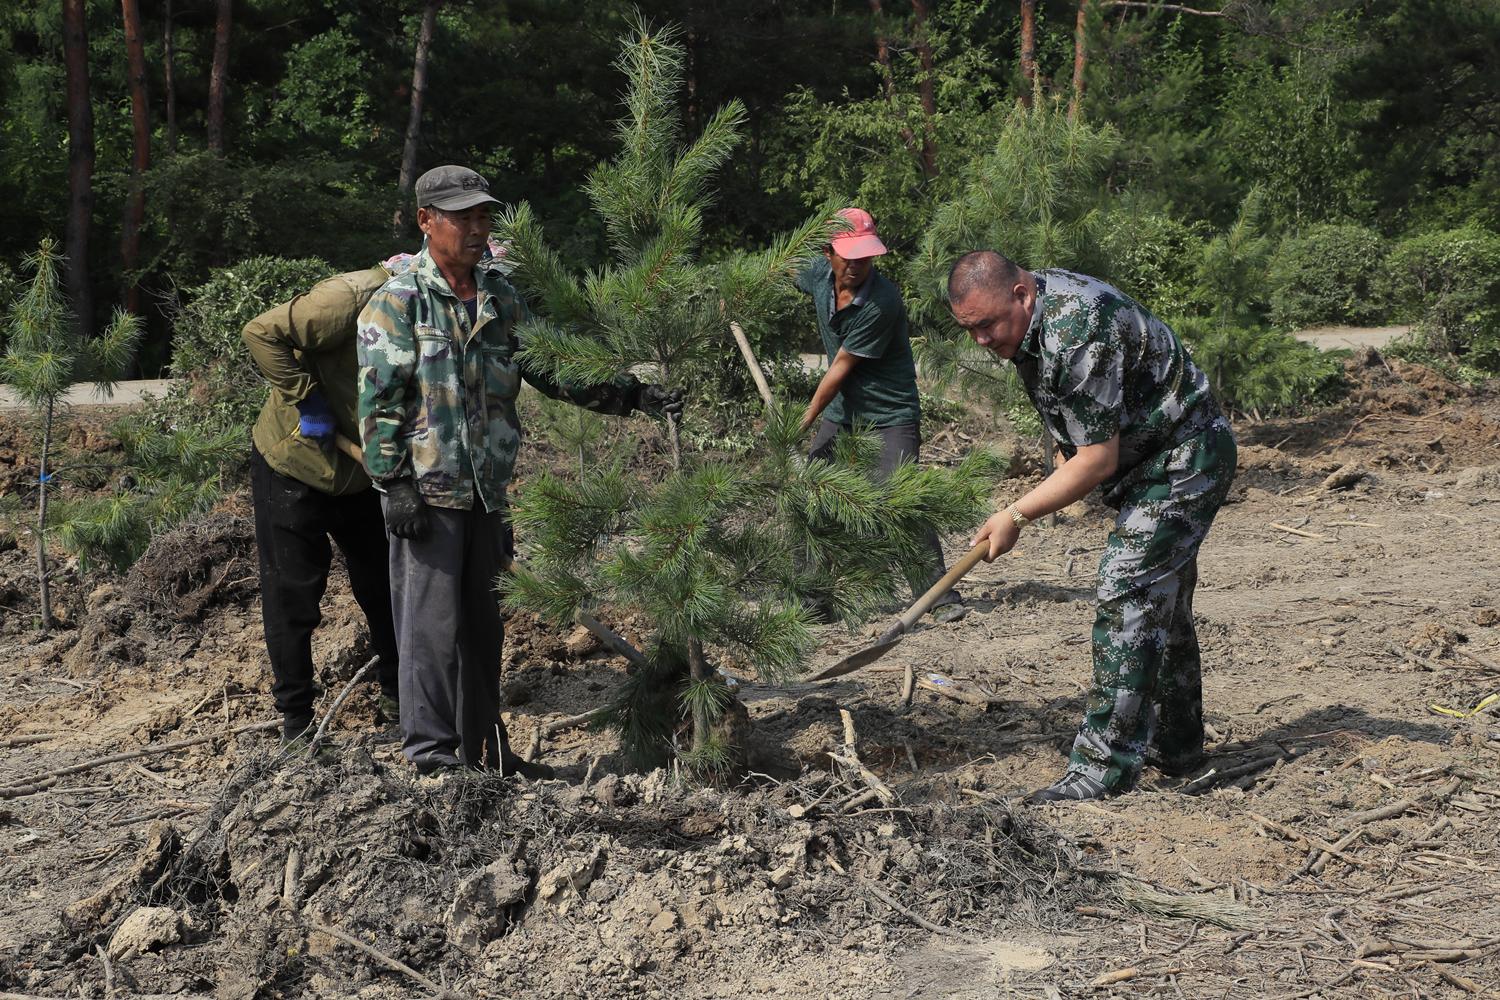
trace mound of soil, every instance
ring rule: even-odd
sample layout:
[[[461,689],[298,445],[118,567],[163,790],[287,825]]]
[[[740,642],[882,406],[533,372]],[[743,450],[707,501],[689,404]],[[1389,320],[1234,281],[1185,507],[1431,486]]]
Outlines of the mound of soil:
[[[260,590],[253,524],[249,519],[224,512],[218,512],[158,536],[130,571],[125,589],[132,599],[160,611],[180,622],[197,622],[211,606],[253,599]]]
[[[302,982],[351,981],[351,993],[387,967],[319,927],[336,929],[462,994],[564,996],[585,976],[590,997],[632,996],[707,982],[740,983],[774,992],[777,967],[803,952],[831,950],[825,984],[881,981],[898,942],[914,919],[949,926],[986,926],[1017,910],[1052,923],[1105,888],[1099,878],[1076,874],[1081,851],[1038,823],[1024,823],[999,803],[841,813],[849,788],[828,772],[748,792],[687,789],[664,772],[609,776],[590,785],[527,784],[485,775],[425,779],[379,764],[368,748],[358,746],[333,768],[256,756],[226,788],[220,805],[198,830],[183,837],[159,825],[124,878],[69,909],[73,951],[87,951],[140,902],[177,912],[184,940],[169,962],[134,961],[125,987],[153,993],[190,975],[211,978],[219,1000],[246,1000]],[[548,952],[566,952],[568,961],[534,962]]]

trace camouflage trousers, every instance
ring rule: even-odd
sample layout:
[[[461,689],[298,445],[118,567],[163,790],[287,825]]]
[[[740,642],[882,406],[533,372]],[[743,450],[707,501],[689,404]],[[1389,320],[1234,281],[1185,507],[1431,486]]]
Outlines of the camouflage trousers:
[[[1237,451],[1231,427],[1222,417],[1196,437],[1150,459],[1133,474],[1120,496],[1119,515],[1100,562],[1097,613],[1092,639],[1094,675],[1082,723],[1071,752],[1069,770],[1084,773],[1117,794],[1133,790],[1147,759],[1170,766],[1190,761],[1201,753],[1203,740],[1201,658],[1192,618],[1192,600],[1197,581],[1197,553],[1235,477]]]

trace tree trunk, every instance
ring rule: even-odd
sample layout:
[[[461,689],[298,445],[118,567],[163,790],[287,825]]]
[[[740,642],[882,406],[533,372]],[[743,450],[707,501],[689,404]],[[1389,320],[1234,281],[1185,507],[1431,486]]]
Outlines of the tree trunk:
[[[1039,442],[1041,451],[1045,477],[1050,477],[1056,469],[1054,454],[1054,441],[1049,431],[1044,427]],[[1056,526],[1056,512],[1045,515],[1042,520],[1046,527],[1051,528]]]
[[[1036,0],[1021,0],[1021,43],[1020,58],[1022,75],[1026,81],[1026,88],[1021,99],[1027,108],[1031,107],[1033,90],[1036,84],[1036,64],[1037,48],[1036,25]]]
[[[164,46],[163,51],[166,91],[167,138],[169,154],[175,155],[177,148],[176,98],[174,68],[173,27],[173,13],[171,0],[167,0],[164,31]]]
[[[424,99],[427,86],[429,56],[435,31],[436,17],[443,0],[427,0],[416,47],[409,117],[398,184],[399,200],[393,223],[393,240],[401,240],[407,228],[407,202],[416,178],[416,167]]]
[[[207,125],[207,141],[209,149],[222,160],[224,153],[224,125],[229,54],[232,24],[232,0],[216,0],[216,27],[210,83]]]
[[[1069,117],[1074,117],[1081,105],[1085,90],[1085,72],[1087,59],[1086,42],[1086,19],[1088,0],[1079,0],[1076,24],[1075,55],[1072,94],[1069,107]]]
[[[889,39],[883,30],[883,7],[882,0],[869,0],[870,7],[881,28],[877,33],[877,59],[881,69],[882,82],[885,98],[900,122],[899,134],[908,152],[920,157],[914,132],[906,125],[904,116],[897,105],[889,43]]]
[[[140,293],[136,272],[145,212],[145,174],[150,165],[150,135],[146,68],[140,16],[139,0],[122,0],[126,47],[128,61],[134,143],[134,156],[130,178],[130,190],[125,209],[121,237],[121,254],[127,284],[125,302],[125,309],[134,316],[140,314]]]
[[[163,51],[166,91],[167,136],[169,156],[175,156],[177,151],[176,95],[175,86],[173,38],[173,15],[172,0],[167,0],[164,31],[164,47]],[[168,240],[175,238],[175,206],[170,188],[167,192],[166,216]]]
[[[47,463],[54,404],[49,399],[44,427],[39,470],[39,502],[36,538],[36,556],[39,586],[41,628],[43,632],[50,631],[53,623],[50,602],[50,595],[45,546],[45,529],[47,509]]]
[[[919,86],[919,92],[924,114],[924,132],[921,157],[923,175],[930,179],[938,176],[934,126],[936,110],[933,54],[927,31],[927,3],[923,0],[912,0],[916,18],[916,46],[923,73]]]
[[[66,280],[79,334],[86,338],[92,335],[93,309],[88,270],[88,249],[94,204],[92,181],[95,159],[94,121],[90,102],[85,0],[63,0],[63,38],[69,130],[69,160],[70,205],[65,234]]]
[[[694,698],[693,703],[693,750],[699,752],[707,741],[713,724],[706,701],[702,698]],[[713,673],[706,658],[702,642],[690,639],[687,644],[691,683],[698,684],[711,681]]]

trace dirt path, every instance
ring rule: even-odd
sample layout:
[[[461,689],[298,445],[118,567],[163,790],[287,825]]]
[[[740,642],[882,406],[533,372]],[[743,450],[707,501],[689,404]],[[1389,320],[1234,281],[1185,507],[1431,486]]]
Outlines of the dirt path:
[[[276,763],[273,733],[216,734],[271,718],[266,667],[242,522],[216,521],[217,562],[173,607],[143,603],[140,581],[58,580],[67,628],[42,642],[27,632],[27,556],[0,551],[0,785],[10,787],[103,756],[212,735],[194,746],[83,770],[0,803],[0,990],[38,996],[105,996],[105,964],[96,954],[141,902],[166,910],[161,939],[111,960],[116,996],[411,997],[426,988],[315,927],[340,929],[466,997],[617,997],[1259,997],[1493,996],[1500,985],[1499,702],[1460,718],[1500,689],[1500,468],[1496,403],[1435,384],[1427,372],[1376,360],[1341,409],[1241,429],[1242,473],[1202,553],[1197,604],[1212,760],[1191,777],[1279,758],[1198,796],[1152,769],[1137,794],[1104,803],[1035,808],[1020,798],[1059,775],[1089,677],[1093,572],[1112,513],[1085,501],[964,584],[973,612],[957,624],[923,628],[869,670],[830,682],[773,687],[744,680],[761,778],[730,789],[695,789],[662,772],[635,775],[614,738],[569,728],[547,737],[542,752],[565,780],[529,787],[498,779],[418,780],[401,761],[395,732],[373,727],[373,685],[361,686],[333,726],[343,756],[336,766]],[[583,640],[515,621],[506,640],[513,737],[603,703],[626,666]],[[328,702],[367,654],[360,615],[336,572],[315,647]],[[905,666],[993,693],[987,705],[919,689],[910,708],[899,703]],[[859,757],[900,799],[886,806],[832,759],[846,741],[842,710],[850,712]],[[985,437],[986,418],[934,438],[924,459],[949,462]],[[830,627],[814,670],[869,641]],[[1350,461],[1366,474],[1340,491],[1319,484]]]

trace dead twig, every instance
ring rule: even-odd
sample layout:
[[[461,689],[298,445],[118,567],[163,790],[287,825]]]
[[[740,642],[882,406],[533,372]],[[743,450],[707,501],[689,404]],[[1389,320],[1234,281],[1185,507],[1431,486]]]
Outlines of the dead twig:
[[[299,913],[289,913],[292,919],[306,928],[333,938],[351,946],[389,967],[407,975],[433,992],[436,997],[459,997],[409,966],[375,949],[343,931],[323,924]]]
[[[376,655],[356,672],[337,697],[322,721],[308,747],[307,754],[310,759],[316,756],[317,749],[325,738],[328,727],[342,705],[354,688],[379,661],[380,657]]]
[[[114,1000],[115,993],[114,986],[114,970],[104,947],[96,943],[95,950],[103,965],[105,980],[105,994],[106,1000]]]
[[[643,666],[647,662],[644,654],[619,635],[602,624],[596,618],[580,609],[575,612],[574,621],[587,629],[619,655],[623,656],[638,666]]]
[[[900,903],[873,883],[865,881],[862,886],[879,900],[906,917],[917,925],[934,933],[969,941],[968,935],[950,928],[946,928],[928,921]]]
[[[583,714],[568,717],[549,723],[542,727],[544,734],[549,736],[561,731],[591,723],[597,713],[597,709]]]
[[[44,742],[75,734],[67,732],[48,732],[50,733],[27,734],[9,737],[0,742],[0,749],[5,749]]]
[[[1477,655],[1466,650],[1459,649],[1455,649],[1456,652],[1473,661],[1492,672],[1500,672],[1500,663]]]
[[[1182,794],[1195,794],[1217,783],[1251,774],[1272,766],[1280,760],[1292,758],[1291,754],[1281,753],[1266,757],[1222,771],[1212,770],[1179,789]]]
[[[238,727],[173,743],[105,757],[33,776],[27,780],[28,784],[0,788],[0,800],[33,794],[55,784],[55,779],[115,763],[171,752],[222,738],[247,732],[275,729],[281,724],[278,719]]]

